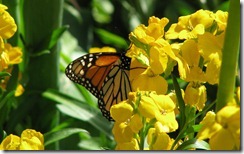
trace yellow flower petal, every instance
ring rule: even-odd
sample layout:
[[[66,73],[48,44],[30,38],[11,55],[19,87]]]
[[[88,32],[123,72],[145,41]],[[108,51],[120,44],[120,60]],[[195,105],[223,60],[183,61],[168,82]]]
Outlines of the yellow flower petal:
[[[164,111],[170,112],[174,110],[175,109],[175,105],[172,99],[167,95],[159,95],[151,93],[150,96],[158,106],[160,110],[166,110]]]
[[[205,139],[210,138],[218,131],[221,129],[221,125],[215,122],[216,114],[214,112],[210,111],[208,111],[206,115],[202,121],[199,123],[203,126],[202,127],[198,133],[197,136],[197,138],[201,140]]]
[[[111,115],[111,116],[115,121],[119,122],[123,122],[130,118],[132,115],[133,110],[132,106],[125,101],[124,100],[123,102],[116,104],[112,106],[110,111]],[[124,114],[121,114],[122,113]]]
[[[192,106],[194,106],[200,111],[202,110],[205,105],[205,103],[207,99],[206,88],[204,85],[200,85],[196,83],[192,82],[190,82],[187,86],[185,92],[184,100],[186,104],[188,104]]]
[[[9,61],[9,57],[7,53],[6,52],[2,52],[1,54],[0,52],[0,71],[1,71],[8,68]]]
[[[222,56],[221,53],[223,46],[224,39],[225,33],[221,33],[220,35],[216,36],[208,32],[207,32],[198,37],[198,43],[199,51],[201,55],[202,56],[203,56],[205,62],[208,62],[210,59],[210,55],[214,53],[218,53],[220,57]]]
[[[24,90],[23,86],[20,84],[18,84],[18,85],[15,92],[15,97],[17,97],[23,94]]]
[[[172,132],[176,130],[177,128],[178,130],[178,122],[176,120],[175,114],[173,110],[172,112],[162,113],[156,112],[155,115],[157,120],[162,124],[164,128],[164,132]]]
[[[164,34],[164,28],[167,24],[169,20],[166,18],[164,18],[160,19],[154,16],[153,16],[149,18],[148,24],[147,31],[146,30],[147,35],[152,36],[156,41],[159,37],[160,39]]]
[[[156,91],[156,93],[161,94],[165,94],[167,91],[168,85],[166,80],[162,77],[158,75],[155,76],[151,70],[150,71],[150,68],[143,73],[137,76],[132,82],[132,87],[133,91],[139,90],[142,91]]]
[[[146,26],[141,24],[142,25],[140,25],[134,29],[134,31],[129,34],[129,39],[132,40],[131,38],[133,37],[137,39],[139,41],[144,44],[149,44],[154,41],[156,40],[151,36],[146,33],[147,28]]]
[[[106,52],[116,52],[116,49],[114,48],[105,46],[105,47],[100,48],[96,47],[91,48],[89,49],[89,53],[93,53]]]
[[[211,151],[212,150],[234,150],[235,146],[235,143],[233,138],[231,134],[228,130],[224,129],[220,129],[215,135],[213,135],[209,141]]]
[[[10,44],[6,43],[5,46],[5,50],[7,51],[4,51],[8,54],[9,58],[9,64],[17,64],[21,62],[22,62],[22,52],[20,48],[18,47],[12,47]]]
[[[214,53],[209,56],[210,62],[207,64],[206,75],[207,82],[213,85],[214,84],[218,84],[219,82],[219,76],[221,65],[221,61],[218,53]]]
[[[3,9],[0,9],[0,36],[5,39],[7,39],[13,36],[17,29],[17,27],[14,20],[8,12]]]
[[[2,11],[8,9],[8,7],[2,4],[0,4],[0,11]]]
[[[188,39],[197,38],[199,34],[204,34],[205,30],[210,28],[212,26],[214,19],[215,18],[211,18],[212,12],[207,10],[198,10],[198,11],[190,15],[184,16],[179,17],[178,22],[177,24],[172,24],[172,25],[166,33],[166,38],[169,39],[177,39],[175,38],[184,39]]]
[[[146,70],[147,66],[143,65],[137,60],[134,58],[131,59],[131,64],[130,68],[131,68],[130,72],[130,76],[129,77],[131,82],[133,82],[133,80],[137,78],[139,74],[141,74]],[[133,90],[133,91],[137,91],[135,90],[137,89]]]
[[[193,40],[186,40],[181,47],[182,55],[182,57],[186,60],[187,64],[191,67],[194,66],[198,66],[200,57],[200,54],[198,50],[197,43]]]
[[[137,140],[133,138],[131,141],[127,142],[125,142],[117,144],[116,148],[114,149],[117,150],[140,150],[139,147]]]
[[[148,118],[152,118],[151,119],[155,117],[155,112],[159,112],[159,110],[157,106],[153,100],[154,99],[150,99],[152,98],[146,96],[142,96],[141,99],[138,109],[139,111],[142,115],[143,116]]]
[[[162,129],[161,131],[162,127],[162,124],[158,122],[155,123],[155,128],[150,128],[148,132],[148,136],[147,141],[149,145],[149,150],[170,150],[171,144],[172,146],[173,141]]]
[[[131,117],[129,125],[132,130],[134,133],[138,133],[141,128],[142,130],[143,124],[141,118],[138,114],[136,114]]]
[[[20,150],[44,150],[44,139],[43,135],[39,132],[34,131],[36,130],[29,129],[27,129],[23,131],[21,135],[21,139]]]
[[[165,70],[167,66],[168,58],[168,56],[161,50],[163,49],[157,46],[152,46],[150,49],[150,64],[151,70],[152,70],[154,74],[162,74]]]
[[[223,12],[225,11],[218,10],[215,14],[215,21],[217,22],[219,30],[218,28],[219,31],[224,31],[226,28],[228,16],[228,12]]]
[[[131,141],[132,137],[133,139],[133,134],[134,134],[130,127],[129,128],[126,122],[118,123],[120,122],[115,122],[113,127],[112,132],[114,136],[115,141],[118,143],[128,142]]]
[[[4,139],[0,145],[0,150],[19,150],[20,142],[20,137],[19,137],[15,135],[11,134],[9,135]]]

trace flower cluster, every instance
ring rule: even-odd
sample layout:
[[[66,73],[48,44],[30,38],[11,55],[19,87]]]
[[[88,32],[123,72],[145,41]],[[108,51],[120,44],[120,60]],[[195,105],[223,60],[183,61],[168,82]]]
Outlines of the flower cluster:
[[[167,95],[157,95],[156,92],[147,92],[139,91],[129,93],[129,99],[111,107],[111,115],[115,121],[113,130],[112,131],[114,135],[117,145],[116,149],[119,150],[123,149],[132,150],[146,149],[155,150],[169,150],[173,141],[168,135],[167,133],[175,131],[178,127],[178,124],[176,120],[174,111],[175,107],[175,104],[171,98]],[[148,147],[144,146],[145,138],[148,132],[147,143]],[[163,146],[160,145],[164,142]]]
[[[12,47],[12,45],[8,43],[7,44],[7,39],[11,38],[13,36],[17,29],[17,27],[14,20],[10,14],[5,10],[9,9],[4,5],[0,4],[0,23],[1,21],[0,28],[0,72],[6,72],[11,73],[12,67],[9,67],[14,64],[19,64],[22,60],[22,52],[20,48],[18,47]],[[19,85],[16,91],[15,95],[17,96],[21,95],[23,91],[23,87],[20,85]],[[4,90],[6,88],[6,84],[8,80],[8,77],[1,81],[1,86]]]
[[[137,27],[128,35],[131,42],[131,46],[126,55],[132,58],[130,74],[130,79],[133,92],[129,93],[129,99],[111,107],[111,114],[115,121],[113,132],[117,145],[116,149],[132,150],[133,149],[165,150],[174,149],[180,144],[181,140],[177,140],[172,147],[172,143],[176,141],[170,137],[168,133],[178,130],[178,123],[175,117],[180,114],[183,109],[179,107],[179,96],[189,111],[184,113],[186,117],[181,129],[189,127],[186,122],[191,124],[198,109],[198,113],[204,109],[207,98],[205,83],[212,84],[218,84],[219,80],[219,74],[222,61],[222,51],[228,14],[227,12],[219,11],[215,13],[207,10],[200,10],[190,15],[180,17],[177,23],[172,24],[167,31],[163,30],[169,21],[165,18],[150,17],[148,21],[148,27],[142,24]],[[227,131],[232,139],[225,143],[229,145],[225,147],[227,149],[240,148],[240,114],[239,116],[240,108],[238,103],[233,103],[227,106],[217,113],[209,112],[201,123],[203,127],[199,133],[198,138],[200,140],[210,138],[210,145],[211,149],[222,149],[215,144],[219,141],[224,136],[218,135]],[[168,84],[166,80],[175,68],[178,68],[179,76],[181,79],[189,83],[185,89],[177,89],[182,93],[176,97],[176,92],[168,92]],[[227,115],[222,114],[229,110],[233,110]],[[143,142],[146,137],[148,146]],[[229,123],[234,118],[235,122]]]
[[[44,139],[43,135],[39,132],[34,131],[36,130],[31,129],[27,129],[23,131],[20,137],[12,134],[8,135],[2,142],[0,145],[0,150],[44,150]]]

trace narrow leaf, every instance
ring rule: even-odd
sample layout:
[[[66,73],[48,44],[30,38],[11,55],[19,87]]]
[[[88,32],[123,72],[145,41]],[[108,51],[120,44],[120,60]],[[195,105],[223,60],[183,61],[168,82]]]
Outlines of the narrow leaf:
[[[85,103],[75,99],[67,95],[61,93],[57,91],[49,89],[43,93],[43,96],[48,99],[49,99],[58,103],[60,103],[60,104],[56,106],[64,113],[70,116],[80,120],[85,121],[89,123],[99,130],[106,134],[108,137],[112,138],[111,133],[111,123],[106,120],[108,119],[103,118],[101,113],[98,108],[97,110]]]
[[[128,47],[128,45],[125,40],[121,37],[108,31],[101,29],[97,29],[99,28],[95,29],[95,31],[100,38],[105,44],[110,44],[118,46],[116,47],[127,49]]]
[[[184,142],[179,146],[178,146],[177,150],[186,150],[195,149],[210,150],[209,144],[207,142],[200,140],[194,139],[190,139],[192,140],[188,140]]]
[[[55,132],[49,132],[45,134],[44,135],[44,143],[45,141],[44,145],[46,146],[50,144],[60,140],[68,137],[74,134],[79,133],[85,133],[89,134],[88,133],[86,130],[78,128],[65,128],[67,129],[63,129]]]
[[[2,78],[7,76],[11,76],[11,74],[7,72],[0,72],[0,78]]]
[[[51,49],[55,44],[56,46],[56,44],[61,36],[69,27],[70,26],[66,25],[65,26],[55,29],[52,33],[51,37],[49,41],[48,49]]]

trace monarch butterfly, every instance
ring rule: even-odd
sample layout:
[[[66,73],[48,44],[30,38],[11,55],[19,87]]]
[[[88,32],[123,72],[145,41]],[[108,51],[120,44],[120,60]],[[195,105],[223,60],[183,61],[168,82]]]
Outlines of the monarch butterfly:
[[[127,99],[128,92],[132,91],[131,85],[129,79],[129,72],[130,68],[131,58],[125,56],[125,52],[120,53],[104,52],[99,53],[92,53],[84,55],[78,58],[72,62],[67,66],[65,71],[66,75],[70,80],[83,86],[88,90],[96,97],[98,98],[98,105],[104,117],[108,119],[109,121],[113,121],[110,115],[110,110],[111,106],[118,103],[123,100]]]

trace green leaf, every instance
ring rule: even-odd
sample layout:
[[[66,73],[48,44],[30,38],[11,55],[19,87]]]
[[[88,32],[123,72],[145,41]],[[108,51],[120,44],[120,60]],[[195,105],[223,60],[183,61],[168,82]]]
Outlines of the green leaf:
[[[57,44],[58,41],[61,36],[69,27],[70,26],[66,25],[65,26],[55,29],[52,33],[50,40],[49,39],[48,49],[50,49]]]
[[[0,112],[2,108],[8,100],[10,100],[13,96],[14,98],[15,90],[12,91],[7,93],[5,97],[0,101]],[[1,114],[2,114],[2,113],[1,112]]]
[[[177,150],[186,150],[195,149],[210,150],[209,144],[207,142],[200,140],[194,139],[190,139],[192,140],[188,140],[184,142],[179,146],[178,146]]]
[[[85,140],[81,140],[78,144],[79,147],[86,150],[102,150],[102,148],[100,142],[97,138],[92,138]]]
[[[74,134],[79,133],[85,133],[89,134],[88,133],[86,130],[78,128],[65,128],[67,129],[63,129],[58,131],[45,133],[44,136],[44,143],[45,141],[44,145],[46,146],[50,144],[60,140],[68,137]]]
[[[32,57],[36,57],[47,54],[50,54],[50,50],[42,50],[40,51],[35,53],[31,53],[30,56]]]
[[[117,35],[103,29],[97,28],[96,27],[95,32],[105,44],[110,44],[108,45],[115,46],[120,48],[127,49],[128,47],[128,45],[125,40],[121,37]]]
[[[10,92],[11,91],[16,89],[18,83],[19,71],[18,65],[14,65],[13,69],[11,73],[11,76],[7,84],[7,86],[6,91],[7,89],[6,93]]]
[[[11,76],[11,74],[7,72],[0,72],[0,78],[2,78],[7,76]]]
[[[64,3],[64,10],[68,12],[74,17],[75,17],[76,20],[80,23],[82,23],[83,20],[81,15],[79,11],[77,9],[76,10],[74,6],[67,4],[69,3]]]
[[[185,104],[183,99],[182,96],[180,87],[176,78],[172,73],[171,75],[173,82],[174,87],[177,98],[177,101],[179,106],[180,116],[179,114],[180,118],[180,129],[182,129],[185,124],[186,120],[185,113]]]
[[[56,45],[59,40],[59,39],[62,35],[68,28],[70,26],[64,26],[59,28],[58,28],[53,31],[49,38],[46,39],[39,45],[34,49],[36,52],[31,53],[31,57],[35,57],[40,56],[46,54],[50,54],[52,48]]]
[[[99,130],[106,134],[109,138],[112,138],[111,133],[111,124],[108,120],[104,118],[99,110],[100,109],[95,109],[90,106],[87,104],[69,96],[61,93],[55,90],[53,90],[49,89],[43,93],[43,96],[46,98],[61,104],[56,105],[61,112],[70,116],[77,119],[88,122],[89,123]]]
[[[114,7],[111,2],[110,0],[103,0],[101,4],[101,1],[99,0],[93,0],[92,3],[92,12],[93,16],[96,21],[96,22],[103,23],[108,23],[110,22],[112,18],[112,14],[114,11]]]

